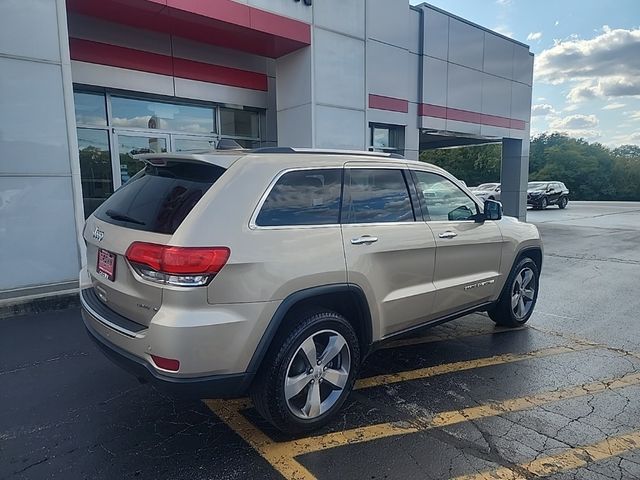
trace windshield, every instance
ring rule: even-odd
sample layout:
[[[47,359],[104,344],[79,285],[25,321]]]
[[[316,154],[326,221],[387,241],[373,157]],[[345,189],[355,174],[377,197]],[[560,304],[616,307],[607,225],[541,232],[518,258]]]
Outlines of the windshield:
[[[534,190],[541,190],[546,189],[548,184],[545,182],[529,182],[528,184],[528,188]]]
[[[486,184],[482,184],[477,187],[475,187],[479,190],[493,190],[499,184],[493,183],[484,183]]]

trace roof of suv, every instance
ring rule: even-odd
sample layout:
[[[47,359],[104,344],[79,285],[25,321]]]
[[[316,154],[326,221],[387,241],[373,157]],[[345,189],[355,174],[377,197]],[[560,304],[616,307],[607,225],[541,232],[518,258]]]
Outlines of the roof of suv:
[[[268,155],[272,157],[276,154],[288,163],[285,159],[291,155],[319,155],[342,156],[359,157],[371,161],[378,161],[386,163],[396,161],[400,161],[423,166],[427,165],[439,170],[439,167],[424,162],[409,160],[400,155],[393,153],[351,150],[298,148],[286,147],[264,147],[266,148],[227,150],[207,150],[185,153],[153,153],[137,155],[134,158],[151,163],[161,162],[171,159],[192,160],[215,164],[227,169],[240,158],[257,155]]]

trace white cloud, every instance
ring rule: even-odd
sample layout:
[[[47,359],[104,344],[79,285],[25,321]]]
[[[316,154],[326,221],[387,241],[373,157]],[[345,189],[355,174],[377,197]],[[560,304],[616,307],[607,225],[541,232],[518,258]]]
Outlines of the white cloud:
[[[560,22],[558,21],[560,20],[556,20],[554,24],[554,26],[558,26]]]
[[[581,39],[573,36],[568,39],[556,41],[553,47],[545,50],[538,55],[535,64],[535,80],[545,83],[558,84],[568,83],[572,86],[566,98],[572,103],[599,97],[622,97],[640,95],[640,29],[614,29],[604,26],[600,34],[590,39]]]
[[[514,33],[507,26],[503,25],[499,25],[493,28],[492,29],[492,30],[505,36],[511,38],[513,38]]]
[[[532,106],[531,113],[532,116],[541,116],[554,115],[557,113],[553,106],[549,104],[537,104]]]
[[[512,1],[513,0],[496,0],[496,4],[500,5],[501,6],[510,6]]]
[[[591,129],[598,126],[599,122],[596,116],[592,114],[590,115],[575,114],[564,117],[557,118],[550,122],[550,127],[555,130],[567,131],[574,130],[584,130]]]
[[[530,41],[536,41],[541,39],[543,34],[541,33],[543,32],[532,32],[527,35],[527,40]]]
[[[626,115],[633,120],[637,120],[640,121],[640,110],[638,111],[623,112],[626,114],[624,115]]]
[[[601,108],[603,109],[601,110],[613,110],[621,108],[623,108],[627,105],[623,103],[610,103]]]

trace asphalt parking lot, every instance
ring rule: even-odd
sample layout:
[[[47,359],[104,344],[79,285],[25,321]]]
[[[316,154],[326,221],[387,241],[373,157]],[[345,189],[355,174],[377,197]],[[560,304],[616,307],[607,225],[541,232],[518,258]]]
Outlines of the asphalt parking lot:
[[[327,428],[306,438],[284,438],[262,422],[248,401],[176,400],[136,381],[108,362],[87,338],[77,309],[0,320],[0,479],[111,479],[120,478],[151,479],[343,478],[356,479],[511,479],[545,477],[556,479],[631,479],[640,477],[640,203],[571,203],[566,210],[529,211],[529,220],[539,225],[546,246],[538,306],[527,327],[511,331],[495,328],[487,316],[476,314],[398,341],[373,354],[364,365],[356,389],[337,420]]]

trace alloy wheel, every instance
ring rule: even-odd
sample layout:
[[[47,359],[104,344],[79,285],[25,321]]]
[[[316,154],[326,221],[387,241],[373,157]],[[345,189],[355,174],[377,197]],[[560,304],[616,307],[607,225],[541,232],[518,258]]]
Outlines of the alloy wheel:
[[[299,418],[307,420],[317,418],[330,409],[338,400],[346,387],[349,377],[351,365],[351,354],[345,338],[339,333],[333,330],[322,330],[312,334],[301,343],[290,361],[285,378],[284,392],[287,405],[292,414]]]
[[[531,268],[525,267],[517,274],[514,280],[511,296],[511,305],[513,313],[518,320],[525,318],[532,308],[535,297],[535,290],[537,287],[534,273]]]

